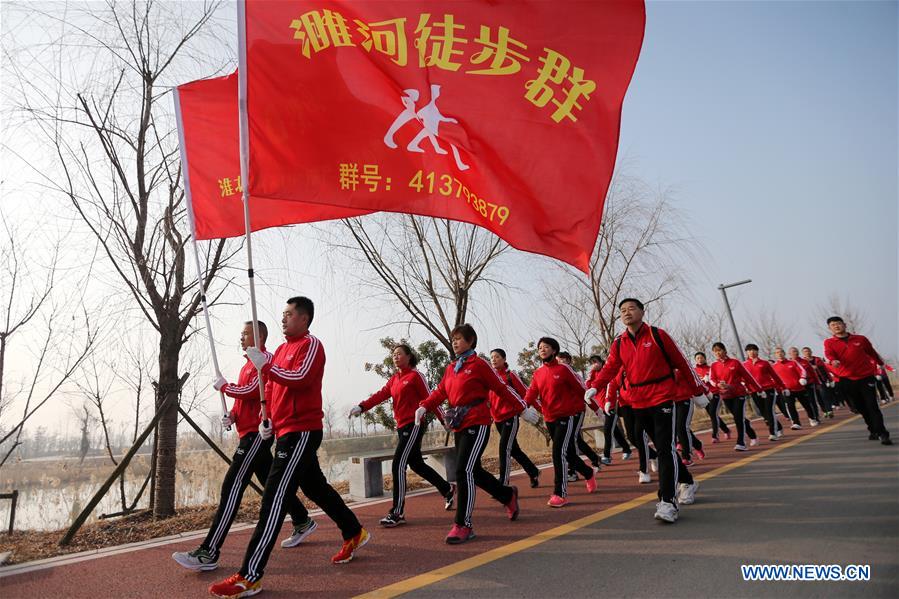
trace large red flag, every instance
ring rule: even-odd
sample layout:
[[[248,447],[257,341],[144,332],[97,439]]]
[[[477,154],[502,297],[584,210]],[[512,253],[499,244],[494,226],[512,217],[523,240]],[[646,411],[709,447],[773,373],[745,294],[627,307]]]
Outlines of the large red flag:
[[[240,236],[245,233],[239,155],[238,98],[238,78],[236,72],[228,76],[191,82],[177,87],[180,117],[178,124],[184,144],[183,153],[194,216],[197,240]],[[260,198],[251,195],[251,229],[256,230],[288,224],[305,223],[356,216],[368,211],[337,206]]]
[[[465,221],[485,227],[520,249],[552,256],[586,270],[599,227],[603,205],[616,158],[622,102],[642,45],[645,17],[643,0],[525,2],[521,0],[400,1],[248,0],[241,7],[241,66],[245,69],[249,130],[249,184],[252,197],[293,200],[363,209],[413,213]]]

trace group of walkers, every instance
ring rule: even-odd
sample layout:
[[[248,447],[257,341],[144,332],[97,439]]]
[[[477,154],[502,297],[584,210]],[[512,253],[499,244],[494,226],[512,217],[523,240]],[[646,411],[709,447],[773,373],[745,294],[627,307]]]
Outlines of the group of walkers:
[[[475,538],[473,519],[477,486],[502,505],[509,520],[517,520],[521,509],[518,487],[509,483],[513,459],[524,469],[531,487],[540,487],[540,471],[516,442],[520,420],[537,426],[542,417],[551,440],[553,479],[547,506],[561,509],[569,503],[569,483],[583,478],[587,493],[595,493],[600,464],[611,464],[613,441],[621,447],[623,461],[636,451],[639,457],[638,483],[651,483],[650,471],[658,472],[658,498],[654,518],[676,523],[681,506],[693,504],[698,487],[688,468],[705,455],[701,441],[690,430],[694,406],[707,409],[712,423],[712,443],[732,435],[719,413],[722,401],[733,417],[737,452],[759,443],[745,411],[749,401],[764,418],[772,442],[784,434],[775,407],[796,430],[803,426],[795,404],[801,404],[812,427],[844,405],[863,416],[872,439],[891,444],[879,407],[878,394],[893,397],[883,361],[865,337],[848,333],[841,318],[834,316],[826,322],[833,335],[824,342],[824,359],[814,356],[809,348],[776,349],[773,363],[759,358],[757,345],[749,344],[745,363],[730,357],[723,343],[713,344],[714,362],[697,352],[692,366],[667,332],[643,321],[644,305],[631,297],[618,304],[624,330],[611,344],[607,357],[590,356],[590,374],[586,382],[571,368],[570,359],[554,338],[542,337],[536,345],[540,363],[528,385],[508,366],[504,349],[492,349],[489,362],[477,353],[478,334],[470,324],[459,325],[450,333],[454,357],[434,390],[416,367],[417,357],[409,346],[401,343],[391,350],[395,371],[384,387],[351,409],[354,417],[391,398],[398,442],[392,463],[393,493],[390,511],[379,522],[384,529],[406,524],[407,466],[438,490],[446,510],[456,512],[445,542],[454,546]],[[265,485],[258,521],[238,572],[209,588],[213,596],[235,598],[258,594],[266,565],[286,514],[290,514],[294,530],[280,545],[285,548],[298,546],[318,527],[296,495],[299,489],[339,526],[344,542],[332,559],[333,564],[347,563],[372,537],[321,473],[317,452],[322,440],[322,379],[326,355],[320,341],[308,332],[314,316],[313,302],[302,296],[288,299],[282,315],[283,342],[272,355],[265,350],[267,328],[260,321],[258,345],[251,322],[245,324],[240,339],[247,360],[234,385],[219,377],[212,386],[234,400],[233,409],[221,420],[224,428],[236,426],[240,441],[222,485],[221,501],[206,538],[196,550],[172,554],[178,564],[195,572],[217,569],[220,550],[253,474]],[[425,463],[420,448],[430,412],[455,436],[455,483],[450,483]],[[601,458],[580,436],[587,408],[603,419],[604,444]],[[493,428],[499,433],[498,477],[482,467],[482,459]]]

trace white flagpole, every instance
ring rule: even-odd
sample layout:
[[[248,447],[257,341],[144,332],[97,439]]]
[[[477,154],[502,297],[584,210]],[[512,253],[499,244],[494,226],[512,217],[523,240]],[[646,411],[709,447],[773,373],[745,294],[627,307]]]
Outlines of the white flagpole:
[[[216,376],[221,378],[221,374],[216,352],[203,278],[197,243],[195,221],[189,177],[188,159],[186,151],[179,92],[176,86],[173,90],[174,107],[178,131],[183,181],[189,222],[198,284],[203,312],[205,319],[210,349]],[[220,389],[219,393],[222,405],[223,414],[227,416],[229,413],[224,394]]]
[[[247,103],[246,7],[244,0],[238,0],[237,4],[238,14],[238,54],[239,64],[238,75],[239,91],[238,98],[239,102],[240,162],[242,197],[244,209],[245,238],[246,242],[251,309],[254,337],[257,349],[261,349],[257,312],[252,254],[251,229],[250,218],[248,184],[249,137]],[[261,415],[263,422],[267,422],[266,402],[261,368],[256,368],[260,382],[259,386],[261,407]]]

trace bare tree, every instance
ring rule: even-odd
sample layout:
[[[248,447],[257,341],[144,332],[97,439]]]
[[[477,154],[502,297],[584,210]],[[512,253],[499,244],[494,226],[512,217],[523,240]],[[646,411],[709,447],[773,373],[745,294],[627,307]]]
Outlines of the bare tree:
[[[202,75],[214,74],[223,64],[211,65],[211,50],[222,44],[211,22],[221,2],[161,3],[135,1],[126,4],[108,3],[105,7],[69,8],[62,14],[37,6],[30,8],[29,18],[46,20],[47,25],[64,24],[62,37],[55,42],[59,53],[71,47],[78,47],[79,68],[63,69],[51,64],[36,77],[13,60],[8,68],[18,84],[23,110],[39,128],[43,143],[55,158],[51,175],[34,168],[46,188],[65,197],[78,219],[96,239],[134,308],[146,318],[158,335],[157,387],[156,408],[172,398],[157,428],[154,516],[162,517],[174,514],[178,403],[184,378],[179,372],[181,349],[191,336],[200,301],[197,285],[185,267],[185,246],[190,240],[169,86],[186,78],[177,65],[208,65]],[[206,289],[219,277],[236,248],[222,240],[206,247],[204,277]],[[205,37],[206,46],[200,51],[197,44]],[[26,66],[40,69],[36,61]],[[217,287],[224,292],[227,282]]]
[[[701,352],[708,354],[713,343],[726,339],[728,335],[724,313],[703,311],[694,317],[687,317],[680,319],[673,329],[673,335],[682,349],[690,354]]]
[[[571,282],[569,297],[581,294],[588,300],[597,329],[596,333],[600,348],[606,351],[618,333],[618,302],[625,297],[638,297],[647,306],[654,305],[656,320],[662,316],[661,305],[665,299],[683,290],[687,269],[683,266],[691,260],[697,247],[672,204],[672,192],[668,190],[655,190],[638,178],[617,172],[613,180],[606,202],[597,241],[589,262],[588,276],[569,267],[559,266]]]
[[[566,289],[551,292],[547,299],[554,306],[553,329],[563,350],[567,351],[572,354],[572,367],[586,378],[589,366],[588,361],[590,354],[600,350],[598,332],[594,316],[595,312],[595,306],[587,295],[570,286]]]
[[[784,322],[778,315],[776,311],[763,305],[749,319],[749,336],[743,343],[754,343],[759,346],[761,354],[766,357],[772,357],[774,348],[778,346],[783,346],[789,344],[797,333],[794,324]]]
[[[408,317],[400,321],[405,325],[418,324],[430,333],[453,355],[450,333],[454,327],[466,321],[472,301],[472,291],[478,284],[498,289],[502,284],[491,276],[491,266],[508,248],[507,244],[485,229],[465,223],[407,215],[377,215],[341,221],[356,243],[348,246],[334,241],[330,242],[355,256],[362,255],[372,268],[372,274],[360,273],[366,285],[383,295],[400,302]]]

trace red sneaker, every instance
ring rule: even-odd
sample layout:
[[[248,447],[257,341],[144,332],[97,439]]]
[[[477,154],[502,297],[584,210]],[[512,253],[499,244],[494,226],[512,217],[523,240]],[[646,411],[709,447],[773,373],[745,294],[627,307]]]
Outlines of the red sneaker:
[[[459,544],[464,543],[476,537],[472,528],[461,526],[454,524],[450,531],[445,539],[445,544]]]
[[[515,521],[519,514],[519,509],[518,490],[517,486],[512,486],[512,497],[509,502],[505,505],[508,516],[511,521]]]
[[[550,507],[557,508],[561,508],[565,506],[569,503],[568,499],[557,495],[552,495],[547,503]]]
[[[355,537],[345,541],[340,551],[331,558],[332,564],[338,564],[347,563],[353,559],[356,550],[368,543],[371,538],[371,536],[363,527]]]
[[[698,459],[703,460],[705,459],[705,454],[703,450],[701,449],[694,449],[694,452]]]
[[[725,432],[724,434],[726,439],[729,440],[731,439],[731,433],[729,432]]]
[[[237,573],[218,583],[212,584],[209,588],[209,592],[214,596],[222,598],[233,599],[255,595],[262,591],[261,581],[251,582],[247,581],[243,576]]]
[[[593,476],[585,481],[587,493],[591,494],[595,492],[597,487],[597,477],[595,471]]]
[[[718,437],[713,437],[712,439],[712,443],[715,444],[719,443],[719,441]]]

